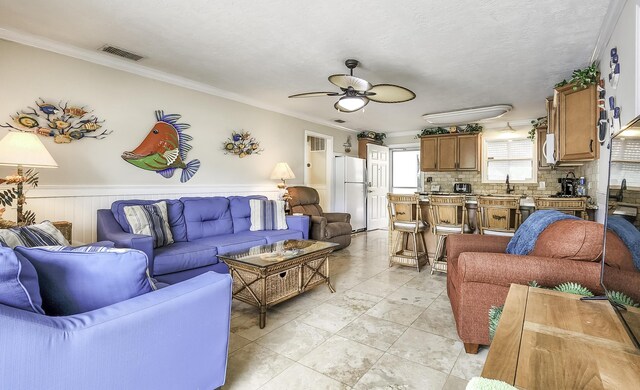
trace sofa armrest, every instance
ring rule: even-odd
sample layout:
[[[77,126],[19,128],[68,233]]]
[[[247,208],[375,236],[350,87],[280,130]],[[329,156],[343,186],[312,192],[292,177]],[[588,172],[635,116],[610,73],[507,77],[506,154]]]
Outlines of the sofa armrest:
[[[63,317],[50,317],[0,305],[0,388],[7,389],[195,389],[213,389],[223,385],[225,376],[230,322],[231,294],[231,276],[209,272],[180,283],[87,313]],[[44,368],[37,371],[33,367]]]
[[[505,253],[506,249],[511,237],[488,235],[466,234],[453,234],[447,236],[446,244],[447,258],[452,261],[458,258],[462,252],[470,252]]]
[[[328,223],[337,222],[343,222],[350,223],[351,216],[349,213],[333,212],[327,212],[323,213],[323,214],[325,218],[326,218]]]
[[[111,210],[103,209],[97,210],[97,241],[112,241],[117,248],[127,248],[136,249],[142,251],[147,255],[148,259],[151,276],[153,276],[154,264],[153,239],[151,236],[135,234],[125,232],[115,219]]]
[[[311,216],[310,219],[311,223],[310,234],[310,239],[321,240],[325,239],[326,233],[327,218],[320,216]]]
[[[601,293],[600,280],[600,262],[577,261],[566,259],[532,256],[528,256],[493,253],[463,252],[459,257],[457,262],[458,272],[462,282],[483,283],[508,287],[513,283],[525,285],[534,280],[543,286],[556,286],[562,283],[569,282],[579,283],[596,293]]]
[[[303,215],[287,215],[286,218],[287,225],[289,229],[301,231],[303,234],[303,239],[309,239],[310,220],[309,216]]]

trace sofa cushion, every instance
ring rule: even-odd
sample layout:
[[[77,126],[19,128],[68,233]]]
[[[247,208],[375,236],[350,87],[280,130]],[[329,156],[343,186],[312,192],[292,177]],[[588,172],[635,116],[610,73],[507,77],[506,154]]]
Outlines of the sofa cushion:
[[[274,230],[284,230],[288,228],[284,209],[285,205],[285,201],[271,200],[261,200],[253,199],[249,201],[251,209],[251,231]]]
[[[326,238],[331,238],[340,236],[345,235],[350,235],[352,231],[352,227],[350,223],[344,222],[334,222],[332,223],[328,223],[325,230],[326,232]]]
[[[598,223],[579,219],[566,219],[552,223],[540,234],[533,250],[529,255],[536,256],[587,261],[598,261],[601,257],[603,245],[603,240],[604,230],[603,225]]]
[[[261,238],[266,240],[266,244],[272,244],[276,242],[290,239],[294,239],[303,240],[303,234],[301,231],[288,229],[286,230],[278,230],[262,231],[248,232],[252,237]]]
[[[187,197],[180,199],[184,205],[184,215],[187,228],[187,237],[188,241],[193,241],[201,238],[233,233],[233,224],[229,207],[229,199],[222,197]]]
[[[175,242],[187,241],[186,226],[183,211],[184,207],[180,200],[174,200],[166,199],[167,209],[168,221]],[[143,205],[147,205],[159,202],[161,200],[121,200],[113,203],[111,207],[111,210],[116,220],[125,232],[132,233],[124,212],[124,206]]]
[[[230,210],[233,222],[233,232],[236,233],[244,231],[249,231],[251,224],[251,210],[249,202],[251,199],[266,200],[267,198],[261,195],[253,195],[251,196],[232,196],[228,197],[230,204]]]
[[[217,252],[216,246],[199,244],[197,240],[196,242],[177,242],[169,246],[158,248],[154,251],[154,265],[153,274],[154,276],[167,274],[204,266],[212,264],[216,264],[218,260],[216,256]]]
[[[49,221],[44,222],[27,226],[4,229],[0,229],[0,246],[14,248],[17,246],[23,246],[30,247],[48,245],[70,245],[60,231]]]
[[[32,263],[37,271],[44,312],[49,315],[70,315],[87,312],[138,296],[153,290],[147,267],[147,257],[143,252],[135,250],[94,247],[90,251],[86,248],[67,249],[60,247],[38,247],[32,248],[16,247],[16,252],[22,255]]]
[[[0,303],[9,306],[19,309],[26,310],[36,313],[44,314],[36,270],[30,262],[20,254],[9,248],[4,247],[0,247]]]
[[[632,253],[621,239],[613,231],[607,231],[605,262],[608,265],[621,270],[637,272],[638,271],[634,265]]]
[[[227,234],[203,238],[196,241],[198,244],[216,247],[218,255],[222,255],[245,250],[255,246],[265,245],[267,243],[265,238],[252,236],[249,232],[241,232],[236,234]]]
[[[172,244],[174,240],[168,221],[167,206],[165,201],[161,201],[156,203],[148,205],[143,205],[125,206],[124,210],[127,221],[131,229],[131,233],[135,234],[150,235],[153,239],[153,247],[156,248]]]

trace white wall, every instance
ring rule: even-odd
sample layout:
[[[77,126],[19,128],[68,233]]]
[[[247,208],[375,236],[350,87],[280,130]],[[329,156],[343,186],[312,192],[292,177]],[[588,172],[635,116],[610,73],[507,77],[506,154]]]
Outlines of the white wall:
[[[40,188],[29,191],[28,198],[47,198],[43,205],[32,199],[28,206],[37,212],[39,218],[67,219],[74,222],[74,233],[85,240],[94,238],[95,223],[85,217],[74,217],[80,210],[72,211],[74,200],[63,207],[57,199],[97,198],[102,200],[83,205],[82,213],[95,214],[95,208],[108,206],[110,199],[135,196],[152,198],[157,195],[250,193],[255,190],[275,196],[275,181],[269,180],[270,172],[278,161],[287,161],[297,177],[286,184],[302,183],[305,139],[305,130],[333,136],[339,152],[343,152],[342,143],[350,133],[261,109],[255,107],[46,51],[6,41],[0,40],[0,123],[11,121],[10,114],[34,104],[38,97],[53,101],[68,101],[75,105],[88,105],[100,119],[106,120],[104,127],[114,131],[104,140],[85,139],[66,144],[55,144],[52,138],[40,138],[58,163],[59,169],[40,169]],[[192,149],[188,154],[187,161],[198,158],[202,167],[188,183],[179,183],[180,170],[169,180],[153,172],[139,169],[121,159],[121,153],[137,147],[155,123],[154,111],[158,109],[182,115],[181,122],[192,124],[187,133],[193,136]],[[232,155],[225,155],[221,146],[234,130],[248,130],[260,141],[264,152],[241,159]],[[13,169],[0,166],[0,177],[12,173]],[[4,217],[13,218],[10,209]],[[0,137],[7,131],[0,128]]]

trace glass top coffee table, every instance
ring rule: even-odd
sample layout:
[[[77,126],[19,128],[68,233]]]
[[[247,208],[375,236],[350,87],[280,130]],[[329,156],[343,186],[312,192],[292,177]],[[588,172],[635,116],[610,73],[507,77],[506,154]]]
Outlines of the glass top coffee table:
[[[217,256],[228,265],[233,281],[233,297],[241,301],[258,307],[260,311],[259,326],[264,329],[266,322],[266,312],[269,307],[298,295],[318,285],[326,284],[332,293],[336,291],[330,283],[329,268],[329,254],[339,245],[334,243],[309,240],[286,240],[271,244],[253,247],[248,250]]]

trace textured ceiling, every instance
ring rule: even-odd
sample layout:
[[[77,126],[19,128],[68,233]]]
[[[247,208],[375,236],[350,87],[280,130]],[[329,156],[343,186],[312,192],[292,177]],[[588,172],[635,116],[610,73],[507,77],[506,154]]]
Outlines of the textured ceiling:
[[[412,0],[333,0],[313,1],[287,0],[251,1],[229,0],[134,0],[41,0],[0,0],[0,28],[30,33],[89,50],[95,50],[107,43],[130,50],[146,57],[140,64],[198,81],[292,112],[325,121],[341,118],[347,121],[343,126],[356,130],[364,129],[391,132],[416,131],[426,126],[421,114],[492,104],[509,103],[515,109],[501,120],[515,120],[537,117],[544,113],[544,98],[550,94],[554,83],[570,76],[573,69],[588,65],[609,1],[599,0],[486,0],[482,1]],[[333,108],[334,98],[287,99],[288,95],[302,92],[335,90],[326,78],[331,74],[346,73],[343,61],[354,57],[362,62],[354,74],[373,83],[393,83],[412,89],[417,95],[416,100],[400,104],[370,103],[363,112],[339,113]]]

